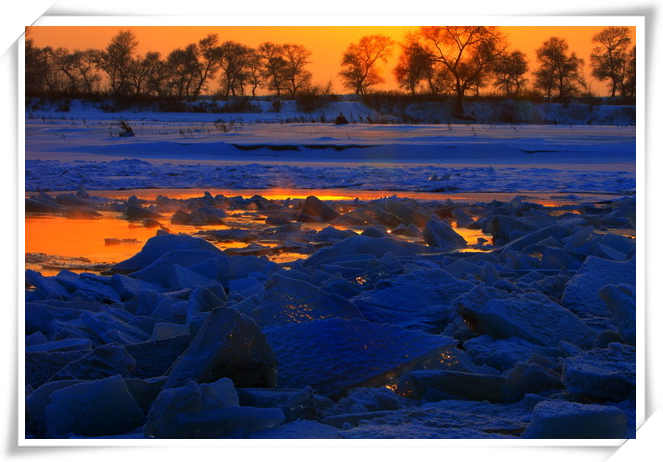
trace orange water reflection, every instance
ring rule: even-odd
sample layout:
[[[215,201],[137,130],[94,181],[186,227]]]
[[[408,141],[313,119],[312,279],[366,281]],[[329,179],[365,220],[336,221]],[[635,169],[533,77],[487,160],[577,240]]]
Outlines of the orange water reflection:
[[[147,240],[156,234],[158,227],[146,227],[138,222],[131,222],[121,218],[118,213],[102,212],[100,218],[73,219],[55,215],[26,215],[25,242],[26,254],[36,254],[40,253],[68,258],[84,258],[93,263],[113,263],[129,258],[139,251]],[[171,224],[169,219],[163,219],[161,223],[173,233],[191,233],[208,227],[196,227]],[[42,270],[41,265],[27,263],[26,268]],[[49,274],[58,273],[57,269],[44,268],[42,272]],[[215,225],[213,229],[222,229],[228,226]],[[107,242],[106,239],[116,239],[120,242]]]
[[[86,259],[92,264],[110,264],[129,258],[139,251],[148,239],[156,234],[158,227],[145,227],[141,222],[129,222],[116,212],[101,212],[101,218],[72,219],[62,216],[30,215],[26,217],[26,254],[42,254],[76,260]],[[290,198],[304,198],[312,194],[326,201],[350,201],[357,198],[363,201],[389,197],[394,195],[421,200],[439,201],[449,199],[454,201],[469,202],[509,201],[518,195],[526,195],[527,202],[536,202],[549,208],[584,201],[605,199],[606,195],[582,194],[566,197],[548,193],[446,193],[369,191],[336,189],[332,190],[282,189],[275,188],[262,190],[199,189],[162,189],[107,191],[92,191],[91,195],[117,199],[125,199],[133,195],[151,202],[161,195],[171,198],[182,199],[201,197],[206,190],[215,195],[251,197],[258,194],[268,199],[279,200]],[[169,213],[160,218],[160,224],[171,232],[192,234],[201,229],[265,228],[265,215],[255,211],[239,210],[229,210],[224,225],[201,226],[175,225],[171,223]],[[483,239],[490,243],[493,238],[478,229],[460,228],[452,221],[453,228],[466,240],[469,247],[462,251],[477,251],[471,247],[476,245]],[[278,263],[284,263],[309,256],[284,248],[282,252],[275,249],[267,255],[269,259]],[[43,264],[38,258],[30,258],[25,267],[41,271],[46,274],[56,274],[59,270]],[[214,242],[221,250],[232,249],[239,254],[248,242]],[[319,231],[330,224],[327,223],[303,223],[301,229]],[[275,248],[279,245],[277,241],[256,241],[263,247]],[[397,236],[397,238],[414,242],[423,243],[422,237]],[[363,227],[338,225],[334,224],[337,229],[350,229],[360,233]],[[339,206],[352,209],[354,204],[346,204]],[[575,213],[574,209],[563,212]]]
[[[155,234],[155,228],[148,228],[141,226],[137,226],[125,220],[120,219],[113,215],[106,213],[99,219],[71,219],[60,216],[26,216],[26,253],[42,253],[58,255],[66,257],[85,257],[98,262],[118,261],[136,253],[147,239]],[[123,242],[116,245],[106,245],[105,238],[129,239],[135,239],[135,242]]]
[[[85,264],[94,265],[115,263],[131,257],[141,249],[147,240],[155,235],[159,227],[144,227],[141,222],[126,221],[119,213],[103,212],[99,218],[73,219],[57,215],[26,215],[26,227],[25,242],[26,254],[37,255],[56,256],[58,261],[56,266],[60,266],[70,258],[73,264]],[[181,233],[192,234],[203,229],[229,229],[228,225],[192,226],[171,224],[169,214],[160,221],[171,233]],[[38,256],[26,260],[26,268],[39,271],[46,275],[54,275],[60,271],[60,267],[53,267],[53,261],[48,257],[44,263]],[[308,255],[290,251],[283,251],[268,255],[269,259],[277,263],[284,263],[307,257]],[[248,243],[240,241],[212,242],[222,250],[231,249],[236,251],[247,247]],[[258,215],[240,220],[234,214],[233,221],[241,221],[243,225],[255,224],[265,218]],[[260,246],[274,248],[278,243],[260,241]],[[81,272],[79,268],[71,268],[76,272]]]
[[[456,233],[460,234],[466,241],[468,245],[475,245],[479,244],[479,239],[483,239],[487,242],[492,242],[492,236],[483,232],[481,229],[475,229],[463,228],[457,227],[455,223],[452,223],[452,227]]]
[[[202,196],[206,191],[214,196],[221,195],[228,197],[240,196],[246,198],[258,195],[270,200],[303,199],[312,195],[322,200],[333,201],[345,201],[357,199],[364,201],[394,196],[430,201],[448,200],[466,202],[472,202],[509,201],[518,196],[525,197],[527,202],[537,203],[547,207],[555,207],[580,201],[599,200],[619,196],[614,194],[592,193],[578,193],[567,199],[562,197],[559,193],[531,192],[430,192],[405,191],[336,189],[308,189],[286,188],[252,189],[224,189],[210,188],[180,189],[131,189],[115,191],[90,191],[91,195],[124,200],[133,195],[145,200],[154,200],[160,195],[175,199],[187,199]]]

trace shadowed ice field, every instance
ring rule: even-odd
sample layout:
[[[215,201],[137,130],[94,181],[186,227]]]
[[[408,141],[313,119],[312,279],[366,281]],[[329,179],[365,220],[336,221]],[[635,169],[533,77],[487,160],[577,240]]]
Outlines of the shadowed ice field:
[[[130,120],[135,137],[118,138],[117,121],[107,118],[26,120],[26,437],[39,438],[627,438],[635,436],[635,128],[600,126],[397,125],[255,124],[202,120]]]

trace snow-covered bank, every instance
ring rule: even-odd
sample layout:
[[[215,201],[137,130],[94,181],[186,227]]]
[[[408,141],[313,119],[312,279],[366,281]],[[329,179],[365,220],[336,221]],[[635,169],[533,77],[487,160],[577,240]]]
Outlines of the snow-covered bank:
[[[460,121],[453,116],[453,101],[409,103],[405,105],[386,102],[371,108],[356,100],[333,101],[322,107],[311,111],[301,111],[294,100],[282,100],[276,113],[272,102],[263,98],[249,100],[247,106],[251,108],[251,112],[228,112],[225,106],[232,103],[204,98],[195,102],[183,102],[179,104],[191,112],[158,112],[158,104],[139,107],[109,111],[112,106],[111,100],[98,103],[76,100],[64,104],[34,101],[26,106],[26,115],[28,119],[48,118],[65,119],[82,117],[87,120],[101,120],[111,118],[139,120],[225,121],[274,123],[295,122],[332,122],[341,112],[350,123],[452,123]],[[560,124],[587,125],[635,125],[635,107],[604,104],[596,105],[581,103],[537,103],[521,100],[486,100],[482,101],[469,101],[465,103],[466,122],[471,119],[476,123]]]
[[[63,121],[28,120],[26,143],[26,189],[73,190],[82,185],[89,189],[150,188],[270,188],[274,187],[382,189],[418,191],[588,191],[621,192],[634,190],[635,174],[635,127],[592,126],[422,125],[382,125],[360,124],[337,126],[330,124],[233,124],[205,122],[128,120],[136,136],[120,138],[117,120],[107,119],[91,121],[80,119]]]

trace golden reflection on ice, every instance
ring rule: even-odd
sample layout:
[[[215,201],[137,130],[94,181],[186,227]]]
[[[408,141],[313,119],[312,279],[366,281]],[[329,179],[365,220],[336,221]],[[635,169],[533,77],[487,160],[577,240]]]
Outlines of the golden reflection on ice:
[[[451,367],[456,365],[459,364],[459,360],[457,358],[454,354],[448,350],[446,350],[440,353],[440,364]]]
[[[322,200],[339,201],[350,201],[356,199],[366,201],[395,196],[427,201],[435,201],[450,200],[456,202],[467,202],[471,203],[496,201],[508,202],[519,196],[524,196],[523,201],[540,204],[546,207],[557,207],[582,201],[597,200],[614,197],[614,194],[590,193],[576,193],[573,198],[559,198],[558,193],[530,192],[436,192],[379,190],[331,189],[272,188],[262,189],[244,189],[240,190],[220,188],[193,188],[181,189],[155,188],[153,189],[132,189],[112,191],[90,191],[91,195],[125,200],[134,195],[145,200],[154,200],[160,195],[175,199],[186,199],[204,196],[204,192],[209,192],[212,196],[221,195],[228,197],[235,197],[240,196],[246,199],[256,195],[272,200],[303,199],[312,195]]]
[[[355,279],[355,281],[358,285],[362,285],[366,284],[367,281],[368,280],[361,276],[357,276]]]
[[[398,388],[396,384],[394,383],[389,383],[384,385],[385,388],[395,393],[396,393]]]
[[[85,259],[89,260],[90,265],[111,264],[127,259],[137,253],[149,238],[153,237],[161,227],[172,233],[194,234],[198,231],[208,229],[222,230],[231,229],[262,230],[274,226],[264,223],[269,214],[259,210],[231,209],[223,220],[224,224],[207,226],[175,225],[170,222],[171,213],[165,213],[156,221],[149,223],[127,221],[117,212],[101,211],[98,218],[75,218],[53,215],[26,215],[26,230],[25,237],[26,251],[31,257],[26,260],[26,267],[52,275],[60,270],[41,266],[50,256],[58,257],[57,265],[66,267],[68,259],[75,260],[75,265],[84,266]],[[394,196],[424,200],[439,200],[448,199],[459,202],[489,202],[493,200],[508,201],[516,197],[517,193],[440,193],[348,190],[340,189],[324,190],[274,188],[257,190],[203,189],[164,189],[105,191],[90,191],[91,195],[124,200],[133,195],[148,201],[154,201],[159,195],[174,199],[200,198],[207,190],[214,196],[221,194],[227,197],[241,196],[247,198],[257,195],[274,200],[301,199],[313,194],[324,201],[337,201],[335,206],[342,214],[356,208],[355,198],[365,201]],[[253,241],[234,240],[212,243],[220,249],[231,253],[251,255],[262,255],[277,263],[286,263],[306,258],[311,254],[301,252],[295,247],[282,247],[280,240],[264,239]],[[578,214],[573,204],[590,198],[597,199],[597,195],[579,194],[566,198],[544,193],[525,195],[524,201],[542,204],[551,216],[559,216],[567,213]],[[466,240],[468,246],[459,252],[481,252],[481,243],[492,244],[492,236],[479,229],[460,228],[454,220],[449,222],[454,230]],[[353,226],[333,223],[301,223],[301,232],[318,231],[330,226],[343,231],[350,230],[361,233],[365,226],[373,224],[366,221],[363,225]],[[635,239],[634,229],[610,229],[605,231]],[[396,239],[423,244],[422,236],[393,235]],[[359,275],[354,282],[363,286],[368,281]],[[303,242],[302,249],[306,248],[307,243]],[[472,216],[474,220],[480,217]]]

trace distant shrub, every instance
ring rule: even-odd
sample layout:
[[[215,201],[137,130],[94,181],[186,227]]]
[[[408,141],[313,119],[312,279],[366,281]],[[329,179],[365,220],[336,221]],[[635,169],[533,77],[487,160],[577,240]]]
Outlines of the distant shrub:
[[[503,102],[500,106],[498,114],[498,121],[506,123],[515,123],[520,122],[517,111],[516,105],[513,100],[508,100]]]
[[[164,99],[157,100],[156,104],[156,108],[158,112],[188,112],[188,107],[185,102],[174,98],[166,98]]]
[[[252,103],[250,97],[233,97],[229,99],[224,105],[219,108],[218,112],[223,113],[258,113],[262,112],[261,108],[257,105]]]
[[[71,106],[71,100],[67,98],[60,100],[57,103],[56,107],[56,111],[61,112],[70,112]]]
[[[341,113],[339,113],[339,114],[335,119],[335,124],[338,125],[344,125],[349,123],[345,116]]]
[[[218,103],[214,102],[204,101],[200,101],[199,103],[193,104],[188,107],[189,112],[200,113],[217,113],[222,112],[222,107]]]
[[[272,100],[271,108],[270,112],[280,113],[282,105],[281,100],[277,98],[276,98]]]
[[[26,110],[31,111],[36,111],[42,109],[43,109],[44,106],[42,101],[41,98],[28,96],[27,98],[26,96],[26,100],[25,107],[26,105]]]
[[[335,96],[331,94],[331,81],[326,87],[314,86],[299,92],[295,97],[297,110],[301,112],[310,113],[322,109],[327,106],[332,102],[336,100]]]
[[[361,97],[361,102],[365,105],[379,112],[390,113],[404,113],[407,107],[414,103],[427,103],[436,102],[440,103],[450,101],[449,96],[443,95],[419,94],[412,95],[394,91],[383,91],[370,93]]]

